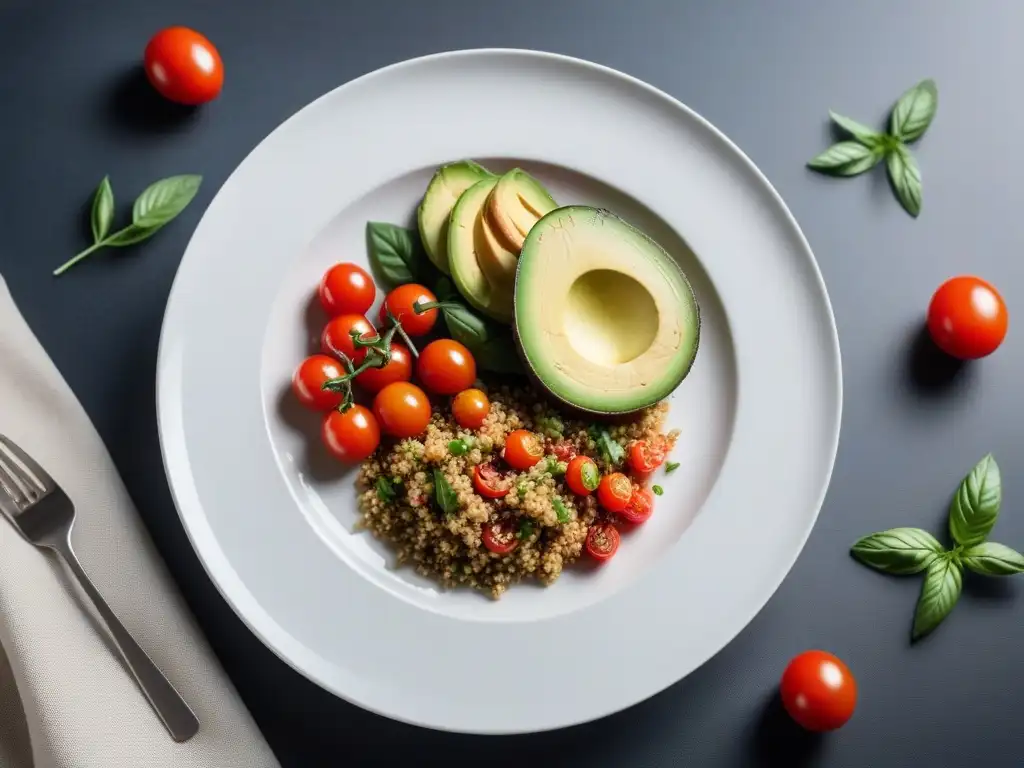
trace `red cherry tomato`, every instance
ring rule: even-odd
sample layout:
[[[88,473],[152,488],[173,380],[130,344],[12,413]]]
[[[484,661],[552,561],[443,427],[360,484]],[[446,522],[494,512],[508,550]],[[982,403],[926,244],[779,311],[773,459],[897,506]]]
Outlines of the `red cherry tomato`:
[[[629,463],[633,470],[641,474],[646,474],[652,472],[664,462],[666,456],[664,439],[656,439],[651,441],[643,440],[634,441],[631,445],[629,451]]]
[[[510,525],[500,522],[486,523],[482,528],[482,540],[486,548],[496,554],[502,555],[510,553],[517,547],[519,542]]]
[[[1008,324],[1008,313],[1003,299],[993,286],[980,278],[969,276],[960,276],[949,279],[941,285],[933,296],[928,309],[927,325],[932,338],[941,349],[951,356],[962,359],[975,359],[989,355],[999,347],[1006,335]]]
[[[399,286],[391,291],[386,297],[379,314],[380,327],[385,328],[389,327],[387,316],[388,311],[397,318],[408,335],[414,337],[424,335],[432,329],[436,322],[438,313],[438,309],[431,309],[418,315],[414,309],[414,304],[424,304],[437,301],[435,294],[422,285],[411,283]]]
[[[490,403],[485,393],[478,389],[473,388],[460,391],[455,397],[452,404],[452,412],[457,424],[465,429],[479,429],[483,424],[490,410]]]
[[[365,316],[358,314],[346,314],[331,318],[324,328],[321,337],[321,349],[325,355],[346,356],[357,366],[362,361],[366,353],[365,348],[355,348],[351,334],[353,330],[358,331],[360,338],[371,339],[375,337],[376,332]]]
[[[616,552],[620,543],[620,535],[617,529],[609,523],[596,523],[589,528],[585,541],[585,549],[591,557],[600,562],[608,561]]]
[[[431,415],[431,409],[429,401],[422,389],[408,382],[396,382],[388,385],[378,392],[373,402],[373,411],[384,432],[394,437],[403,438],[416,436],[425,431]]]
[[[376,449],[380,442],[380,430],[377,420],[367,408],[359,405],[353,405],[344,412],[333,410],[326,415],[322,427],[322,440],[330,452],[341,461],[348,463],[359,462],[369,457]]]
[[[464,345],[451,339],[438,339],[427,345],[420,353],[417,365],[417,375],[427,389],[440,395],[453,395],[471,387],[476,379],[476,364],[472,355]]]
[[[565,476],[566,482],[572,492],[580,496],[588,496],[598,488],[601,476],[596,462],[589,457],[580,455],[573,458],[569,461]]]
[[[350,263],[339,263],[328,269],[321,279],[318,289],[318,295],[323,308],[332,316],[349,314],[364,315],[372,305],[376,295],[376,288],[370,275],[358,265]]]
[[[654,494],[646,488],[639,487],[635,487],[629,502],[624,510],[619,513],[623,519],[632,524],[640,524],[649,519],[653,511],[654,499]]]
[[[342,393],[322,390],[322,385],[329,379],[343,376],[345,372],[339,361],[321,354],[316,354],[303,361],[295,371],[292,381],[293,391],[301,403],[311,409],[325,411],[339,406],[343,400]]]
[[[373,393],[378,392],[388,385],[397,382],[409,381],[412,373],[412,361],[411,352],[403,345],[396,342],[391,342],[391,361],[381,368],[368,368],[356,376],[355,382],[368,391]]]
[[[602,507],[611,512],[623,512],[631,500],[633,492],[633,484],[628,477],[621,473],[612,473],[601,478],[598,488],[598,500]]]
[[[565,462],[571,461],[577,454],[576,449],[572,442],[565,440],[559,440],[557,441],[549,441],[545,449],[554,455],[558,461]]]
[[[486,463],[475,466],[473,470],[473,481],[474,487],[478,494],[486,498],[496,499],[505,497],[511,490],[500,474],[491,463]]]
[[[537,464],[544,455],[544,448],[537,435],[526,430],[515,430],[507,436],[503,454],[504,460],[513,468],[519,470],[526,470]]]
[[[188,105],[197,105],[210,101],[218,96],[222,88],[224,76],[223,65],[218,51],[208,39],[199,33],[186,27],[171,27],[162,30],[151,38],[144,51],[144,68],[150,82],[161,95],[172,101]]]
[[[810,731],[825,731],[837,729],[849,720],[855,709],[857,697],[856,681],[845,664],[834,655],[820,650],[809,650],[792,659],[783,674],[780,685],[780,694],[784,707],[797,723]]]

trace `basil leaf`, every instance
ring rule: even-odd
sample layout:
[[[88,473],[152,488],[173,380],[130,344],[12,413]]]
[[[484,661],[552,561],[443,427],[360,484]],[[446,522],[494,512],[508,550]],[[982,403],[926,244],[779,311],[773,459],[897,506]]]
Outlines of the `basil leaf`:
[[[450,454],[457,457],[464,456],[469,450],[468,444],[463,439],[456,439],[448,442],[448,449]]]
[[[660,496],[664,494],[664,489],[659,485],[656,484],[652,486],[652,491],[655,495]]]
[[[597,445],[601,453],[603,459],[608,463],[614,465],[620,464],[623,460],[625,456],[625,450],[610,434],[606,429],[593,425],[588,430],[591,437]]]
[[[896,575],[906,575],[916,573],[926,569],[945,550],[938,540],[928,532],[918,528],[895,528],[865,536],[855,543],[851,549],[851,554],[862,563],[877,570]]]
[[[669,474],[673,472],[681,466],[679,462],[669,462],[666,464],[665,473]]]
[[[122,247],[131,245],[146,240],[160,230],[163,225],[159,225],[151,227],[143,227],[131,224],[110,236],[104,241],[104,245],[116,247]]]
[[[883,135],[852,119],[839,114],[830,110],[829,114],[832,121],[849,134],[857,141],[870,148],[878,146],[882,141]]]
[[[928,567],[915,613],[911,639],[916,640],[928,634],[938,626],[952,610],[960,595],[962,587],[962,567],[948,555],[934,559]]]
[[[553,497],[552,503],[556,513],[557,519],[559,523],[568,523],[571,519],[571,514],[561,498],[557,497]]]
[[[961,562],[969,569],[980,574],[990,576],[1005,576],[1024,572],[1024,555],[1009,547],[995,542],[983,542],[967,549],[961,555]]]
[[[510,330],[502,327],[483,318],[458,301],[453,302],[449,299],[442,311],[451,337],[466,346],[473,354],[477,364],[482,369],[497,373],[522,374],[523,370]]]
[[[471,349],[485,343],[489,338],[489,331],[487,322],[464,305],[457,302],[450,302],[451,306],[445,306],[442,311],[451,337]]]
[[[427,258],[417,231],[387,223],[369,221],[367,225],[367,239],[369,256],[371,263],[382,278],[393,286],[420,281],[425,272],[424,264]]]
[[[596,490],[600,482],[600,473],[595,463],[591,461],[587,461],[582,464],[580,471],[581,479],[584,488],[590,491]]]
[[[921,137],[929,126],[937,110],[938,97],[936,84],[932,79],[925,79],[904,93],[893,108],[890,123],[890,133],[904,142],[911,142]]]
[[[917,217],[920,213],[922,201],[922,186],[920,172],[915,159],[909,151],[901,145],[887,155],[887,168],[892,186],[897,197],[904,208],[910,215]]]
[[[521,522],[517,534],[517,539],[523,540],[528,538],[534,534],[534,524],[532,520],[526,519]]]
[[[965,547],[971,547],[985,540],[996,522],[1001,504],[1001,477],[999,469],[993,456],[989,454],[982,459],[961,482],[951,504],[949,512],[949,529],[952,537],[959,544]]]
[[[180,175],[163,179],[152,184],[137,198],[133,206],[133,226],[149,229],[165,225],[178,216],[197,194],[203,177],[196,175]]]
[[[436,504],[445,515],[451,515],[456,513],[459,508],[459,504],[457,495],[449,482],[440,469],[433,469],[434,493]]]
[[[839,176],[853,176],[869,170],[880,161],[885,153],[879,148],[872,148],[855,141],[848,141],[835,144],[808,162],[808,167],[821,172]]]
[[[96,191],[91,211],[91,228],[95,243],[101,241],[109,232],[114,216],[115,203],[109,176],[105,176]]]
[[[378,477],[376,484],[377,497],[384,503],[388,503],[396,499],[397,495],[391,482],[387,479],[383,477]]]

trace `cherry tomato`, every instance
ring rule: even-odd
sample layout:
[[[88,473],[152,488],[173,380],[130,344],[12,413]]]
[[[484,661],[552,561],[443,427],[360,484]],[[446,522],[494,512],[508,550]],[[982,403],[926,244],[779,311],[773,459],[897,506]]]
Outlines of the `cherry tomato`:
[[[376,288],[370,275],[358,265],[350,263],[338,263],[327,270],[322,277],[318,289],[319,301],[330,316],[351,314],[365,315],[373,303],[376,295]]]
[[[339,360],[317,353],[303,361],[295,371],[292,381],[293,391],[301,403],[311,409],[325,411],[339,406],[343,400],[343,396],[340,392],[325,391],[321,388],[326,380],[343,376],[345,372]]]
[[[649,519],[653,511],[654,499],[654,494],[646,488],[639,487],[635,487],[632,494],[629,502],[624,510],[620,514],[624,520],[632,524],[640,524]]]
[[[414,305],[418,303],[423,304],[437,301],[435,294],[422,285],[411,283],[399,286],[388,293],[381,308],[379,318],[381,327],[388,327],[387,312],[389,311],[397,318],[408,335],[413,337],[425,335],[432,329],[437,320],[438,310],[432,309],[418,315],[414,309]]]
[[[639,473],[644,474],[652,472],[663,463],[666,457],[664,439],[656,439],[651,441],[643,440],[634,441],[630,447],[629,454],[629,463],[633,470]]]
[[[570,462],[576,455],[576,448],[569,440],[559,440],[557,441],[549,441],[546,450],[554,455],[558,461]]]
[[[941,285],[932,298],[928,309],[927,325],[934,342],[946,353],[959,359],[975,359],[989,355],[999,347],[1006,335],[1008,323],[1008,313],[1003,299],[993,286],[980,278],[969,276],[960,276],[949,279]]]
[[[438,339],[427,345],[420,353],[417,365],[417,375],[427,389],[435,393],[445,395],[453,395],[471,387],[476,379],[476,364],[472,355],[464,345],[451,339]]]
[[[431,409],[429,401],[422,389],[408,382],[395,382],[386,386],[375,396],[373,410],[384,432],[398,438],[412,437],[421,434],[426,428],[431,416]]]
[[[605,509],[611,512],[623,512],[631,500],[633,492],[633,484],[628,477],[621,473],[612,473],[601,478],[598,488],[598,501]]]
[[[412,359],[411,354],[407,347],[396,342],[391,342],[391,361],[381,368],[368,368],[356,376],[355,381],[362,387],[370,392],[378,392],[391,383],[409,381],[412,373]]]
[[[208,39],[194,30],[180,26],[163,29],[151,38],[144,51],[144,68],[150,82],[161,95],[172,101],[188,105],[197,105],[210,101],[218,96],[222,88],[224,76],[223,65],[218,51]]]
[[[576,456],[569,461],[565,476],[566,482],[572,492],[580,496],[587,496],[597,489],[600,481],[600,473],[595,461],[587,456]]]
[[[482,528],[482,540],[486,548],[496,554],[502,555],[510,553],[517,547],[519,542],[510,525],[500,522],[484,524]]]
[[[346,356],[357,366],[362,361],[366,353],[365,349],[356,347],[351,336],[351,331],[355,330],[359,332],[360,338],[375,338],[376,332],[365,316],[358,314],[345,314],[332,318],[324,327],[321,337],[321,349],[325,355]]]
[[[487,498],[495,499],[504,497],[511,491],[510,487],[506,486],[501,475],[490,462],[474,466],[473,472],[473,481],[474,487],[478,494]]]
[[[616,553],[620,543],[620,535],[617,529],[609,523],[596,523],[589,528],[585,541],[585,548],[589,555],[599,562],[607,561]]]
[[[534,433],[522,429],[514,431],[507,436],[503,454],[504,460],[513,468],[519,470],[526,470],[538,463],[544,455],[544,449],[542,443]]]
[[[477,429],[482,426],[490,410],[490,403],[485,393],[478,389],[473,388],[463,390],[456,395],[452,404],[452,410],[456,423],[465,429]]]
[[[797,723],[810,731],[825,731],[837,729],[846,723],[854,713],[857,697],[857,684],[850,671],[842,661],[832,654],[819,650],[809,650],[792,659],[783,674],[780,685],[780,693],[784,707]]]
[[[322,440],[330,452],[341,461],[348,463],[359,462],[369,457],[376,449],[380,442],[380,430],[377,420],[367,408],[359,405],[353,405],[344,412],[333,410],[326,414],[322,427]]]

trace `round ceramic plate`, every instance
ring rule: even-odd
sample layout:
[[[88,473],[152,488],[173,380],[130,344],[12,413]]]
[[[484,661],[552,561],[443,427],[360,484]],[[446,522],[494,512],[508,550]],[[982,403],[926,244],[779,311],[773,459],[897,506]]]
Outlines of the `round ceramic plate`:
[[[684,677],[728,643],[764,605],[791,567],[817,518],[835,457],[841,414],[840,354],[826,289],[807,243],[778,195],[750,161],[714,127],[666,94],[613,70],[571,58],[525,51],[478,50],[430,56],[385,68],[340,87],[299,112],[265,139],[228,179],[204,215],[183,258],[168,304],[158,360],[158,416],[166,471],[184,526],[209,575],[242,619],[278,656],[321,686],[372,711],[423,726],[469,732],[506,733],[552,729],[597,718],[639,702]],[[388,548],[356,528],[355,473],[328,459],[319,445],[318,417],[296,406],[288,391],[292,369],[313,350],[323,321],[312,291],[324,269],[339,260],[367,264],[365,226],[369,219],[413,225],[415,208],[436,166],[469,157],[496,171],[521,165],[542,181],[560,203],[605,206],[651,235],[678,260],[695,288],[703,318],[700,350],[692,372],[671,398],[670,426],[683,430],[674,458],[682,467],[657,479],[665,489],[651,521],[625,537],[616,559],[599,569],[576,566],[550,587],[519,584],[497,602],[467,590],[446,591],[394,563]],[[639,641],[643,647],[618,674],[595,674]],[[501,685],[480,684],[496,673]]]

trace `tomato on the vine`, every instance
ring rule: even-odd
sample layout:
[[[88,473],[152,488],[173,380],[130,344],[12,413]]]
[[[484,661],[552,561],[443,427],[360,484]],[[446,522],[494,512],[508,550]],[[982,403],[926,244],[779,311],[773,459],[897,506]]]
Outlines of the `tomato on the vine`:
[[[179,26],[164,29],[156,33],[147,44],[144,54],[144,67],[148,80],[160,94],[171,101],[187,105],[198,105],[216,98],[222,89],[224,74],[223,64],[216,48],[206,37],[189,28]]]
[[[376,295],[376,288],[369,273],[354,263],[338,263],[327,270],[322,277],[318,289],[319,300],[327,313],[332,316],[347,314],[365,315],[373,303]]]
[[[654,494],[646,488],[640,487],[635,487],[627,506],[619,513],[623,519],[632,524],[640,524],[649,519],[653,511],[654,499]]]
[[[621,512],[626,509],[632,497],[633,491],[633,484],[628,477],[621,473],[612,473],[601,478],[598,488],[598,500],[602,507],[611,512]]]
[[[565,480],[571,491],[580,496],[588,496],[598,488],[601,476],[596,462],[588,456],[578,455],[569,461],[565,475]]]
[[[473,466],[473,482],[474,488],[478,494],[484,497],[493,499],[502,498],[510,492],[511,488],[494,466],[490,462]]]
[[[453,395],[471,387],[476,379],[476,363],[470,351],[462,344],[451,339],[438,339],[428,344],[420,353],[417,365],[417,376],[427,389],[440,395]]]
[[[292,384],[293,391],[301,403],[311,409],[325,411],[339,406],[343,402],[343,393],[323,390],[322,386],[327,380],[343,376],[345,372],[339,360],[320,354],[315,354],[303,361],[298,367],[293,375]]]
[[[396,438],[414,437],[422,433],[426,428],[431,416],[431,409],[429,401],[422,389],[408,382],[395,382],[386,386],[375,396],[373,410],[384,432]]]
[[[452,412],[457,424],[465,429],[479,429],[483,424],[490,411],[490,404],[486,394],[479,389],[471,388],[459,392],[452,401]]]
[[[344,314],[332,318],[324,327],[321,337],[321,347],[324,354],[338,356],[343,355],[349,358],[354,365],[358,365],[364,359],[366,352],[365,348],[356,348],[351,335],[351,331],[357,331],[361,339],[371,339],[376,336],[376,332],[365,316],[358,314]]]
[[[376,449],[380,442],[380,430],[377,420],[367,408],[359,405],[353,405],[343,412],[332,410],[325,416],[321,433],[324,444],[335,457],[346,463],[355,463],[368,458]]]
[[[507,435],[503,455],[504,460],[513,468],[519,470],[526,470],[537,464],[544,455],[544,447],[537,435],[526,430],[518,429]]]
[[[962,359],[976,359],[989,355],[999,347],[1006,335],[1008,324],[1008,313],[1003,299],[993,286],[980,278],[972,276],[958,276],[948,280],[940,286],[931,299],[927,315],[927,325],[931,336],[939,348],[951,356]]]
[[[502,555],[510,553],[518,546],[519,542],[515,532],[509,524],[503,522],[485,523],[482,528],[482,542],[488,550],[496,554]]]
[[[412,356],[408,348],[398,342],[392,342],[390,346],[391,358],[389,362],[382,367],[369,367],[356,376],[355,381],[366,390],[373,393],[378,392],[388,385],[397,382],[406,382],[411,378],[412,370]]]
[[[629,463],[634,471],[641,474],[646,474],[652,472],[664,463],[666,456],[666,447],[664,438],[656,438],[652,440],[637,440],[632,443],[629,449]]]
[[[591,557],[600,562],[608,561],[616,552],[619,546],[621,538],[617,529],[611,523],[595,523],[589,529],[585,541],[585,549]]]
[[[415,312],[414,305],[432,303],[437,301],[436,295],[423,285],[410,283],[396,287],[387,295],[379,313],[380,327],[385,328],[389,326],[387,315],[389,311],[401,324],[406,333],[412,337],[425,335],[432,329],[437,320],[438,309],[431,309],[419,314]]]
[[[845,664],[834,655],[820,650],[810,650],[800,654],[790,661],[781,678],[780,693],[784,707],[797,723],[810,731],[825,731],[837,729],[849,720],[855,709],[857,697],[856,681]]]

